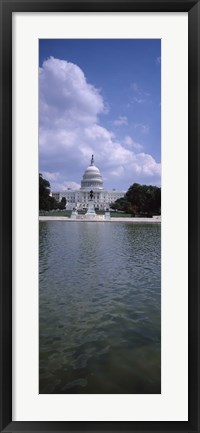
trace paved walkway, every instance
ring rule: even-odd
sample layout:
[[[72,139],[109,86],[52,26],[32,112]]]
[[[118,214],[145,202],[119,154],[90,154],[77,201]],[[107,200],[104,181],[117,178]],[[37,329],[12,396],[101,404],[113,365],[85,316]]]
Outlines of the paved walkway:
[[[70,217],[54,216],[40,216],[39,219],[39,221],[57,221],[76,222],[88,222],[86,221],[93,222],[122,222],[141,223],[161,223],[161,218],[133,218],[135,217],[131,218],[122,217],[120,218],[114,217],[109,220],[104,220],[98,219],[100,220],[82,219],[77,219],[77,220],[69,218]]]

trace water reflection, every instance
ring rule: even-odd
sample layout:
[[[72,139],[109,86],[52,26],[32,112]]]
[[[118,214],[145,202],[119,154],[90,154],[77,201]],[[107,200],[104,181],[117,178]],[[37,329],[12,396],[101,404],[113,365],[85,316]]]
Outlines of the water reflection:
[[[160,393],[160,279],[161,265],[160,242],[160,225],[145,224],[78,222],[51,222],[40,222],[40,393]]]

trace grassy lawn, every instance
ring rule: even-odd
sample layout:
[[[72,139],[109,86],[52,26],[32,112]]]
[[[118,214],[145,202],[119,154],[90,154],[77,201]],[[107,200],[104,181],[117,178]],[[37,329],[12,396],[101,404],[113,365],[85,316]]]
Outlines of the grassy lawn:
[[[41,211],[39,212],[39,216],[64,216],[62,217],[66,216],[67,217],[71,216],[71,211],[69,210],[62,211],[58,211],[54,210],[56,211]]]
[[[132,216],[132,215],[128,213],[118,212],[111,212],[111,217],[126,218],[131,218]]]
[[[72,212],[71,210],[60,211],[56,211],[57,210],[53,211],[40,211],[39,214],[41,216],[63,216],[70,217]],[[130,219],[131,215],[131,214],[120,212],[111,212],[111,217],[119,217],[117,218],[126,217],[126,218],[129,217]],[[103,215],[105,213],[102,211],[97,211],[95,212],[99,215]],[[80,214],[84,214],[84,212],[79,212]]]

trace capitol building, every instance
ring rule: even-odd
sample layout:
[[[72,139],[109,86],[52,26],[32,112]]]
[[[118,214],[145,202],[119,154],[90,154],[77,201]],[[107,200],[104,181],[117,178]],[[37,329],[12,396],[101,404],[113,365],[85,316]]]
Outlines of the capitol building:
[[[52,196],[59,202],[64,196],[66,199],[66,209],[73,210],[73,209],[82,210],[87,210],[89,205],[91,190],[93,193],[93,202],[96,209],[105,211],[110,208],[111,203],[115,202],[118,199],[124,197],[125,193],[124,191],[118,191],[114,189],[110,191],[104,190],[103,179],[99,169],[95,166],[94,161],[94,157],[92,154],[91,162],[84,172],[83,177],[81,183],[81,188],[78,190],[74,190],[69,188],[65,191],[52,192]]]

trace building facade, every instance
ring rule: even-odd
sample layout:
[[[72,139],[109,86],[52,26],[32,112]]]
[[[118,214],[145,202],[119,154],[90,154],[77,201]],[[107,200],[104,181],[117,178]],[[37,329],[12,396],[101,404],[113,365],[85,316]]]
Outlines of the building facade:
[[[99,169],[95,166],[94,161],[94,157],[92,154],[91,162],[84,172],[83,177],[81,183],[81,188],[78,190],[73,190],[69,188],[65,191],[58,191],[52,192],[52,196],[59,202],[64,196],[66,199],[66,209],[73,210],[73,209],[82,210],[87,210],[89,204],[90,196],[90,191],[93,190],[93,199],[95,208],[99,210],[105,210],[110,208],[111,203],[115,202],[118,199],[124,197],[125,193],[124,191],[118,191],[114,189],[110,191],[104,190],[103,183],[103,179]]]

